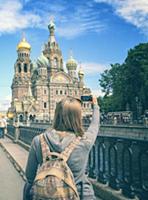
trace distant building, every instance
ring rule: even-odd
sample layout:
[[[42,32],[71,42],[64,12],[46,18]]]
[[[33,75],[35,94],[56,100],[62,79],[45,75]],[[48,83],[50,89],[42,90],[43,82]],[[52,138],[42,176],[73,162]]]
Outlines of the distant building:
[[[9,108],[9,112],[12,112],[15,120],[25,122],[37,120],[44,120],[51,121],[53,120],[56,103],[66,96],[72,96],[78,98],[82,95],[90,95],[91,92],[90,89],[85,87],[84,82],[84,71],[80,68],[77,74],[77,63],[75,59],[71,55],[66,64],[67,74],[64,70],[63,65],[63,60],[62,53],[57,42],[55,38],[55,24],[51,21],[48,27],[50,34],[49,38],[41,54],[38,58],[35,64],[32,63],[30,56],[31,49],[31,45],[26,41],[25,37],[21,40],[17,47],[17,51],[18,55],[14,68],[15,71],[11,88],[12,88],[12,98],[11,107]],[[83,103],[83,115],[86,116],[91,115],[92,111],[90,102]]]

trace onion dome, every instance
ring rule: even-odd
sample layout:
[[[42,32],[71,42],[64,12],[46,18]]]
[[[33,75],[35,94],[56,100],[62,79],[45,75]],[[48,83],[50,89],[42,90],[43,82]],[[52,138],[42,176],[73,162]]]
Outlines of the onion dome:
[[[67,69],[70,70],[76,70],[77,66],[77,63],[75,59],[71,56],[70,57],[67,62],[66,65]]]
[[[49,25],[48,24],[49,31],[51,29],[55,29],[55,25],[52,19],[51,18]]]
[[[84,72],[82,68],[80,68],[78,72],[79,77],[80,76],[84,76]]]
[[[25,37],[24,36],[17,46],[17,50],[24,49],[31,50],[31,45],[27,42]]]
[[[37,62],[38,67],[42,68],[46,67],[45,68],[49,67],[49,60],[45,57],[43,53],[40,53],[42,54],[38,57]]]
[[[51,19],[49,24],[48,27],[50,34],[50,39],[49,37],[50,44],[55,43],[56,43],[55,36],[55,32],[54,34],[55,29],[55,25],[53,19]]]

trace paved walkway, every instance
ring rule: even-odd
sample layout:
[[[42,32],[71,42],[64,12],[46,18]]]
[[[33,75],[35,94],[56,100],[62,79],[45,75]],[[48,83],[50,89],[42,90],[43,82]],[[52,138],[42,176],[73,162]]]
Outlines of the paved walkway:
[[[24,183],[23,179],[20,176],[13,166],[10,162],[6,155],[2,149],[1,147],[0,149],[0,163],[1,161],[0,170],[0,179],[1,177],[0,186],[0,200],[21,200],[22,198]]]
[[[4,148],[3,149],[7,154],[9,158],[13,164],[16,169],[20,174],[23,178],[25,181],[25,169],[27,161],[28,155],[28,151],[23,148],[19,145],[15,143],[13,143],[13,141],[6,137],[4,139],[0,139],[0,147]],[[11,200],[9,199],[1,199],[0,197],[0,200]],[[102,200],[98,198],[97,198],[97,200]],[[13,200],[17,200],[15,199],[10,199]]]
[[[21,175],[22,175],[22,173],[24,174],[27,160],[28,156],[28,151],[23,148],[19,145],[15,143],[13,143],[13,141],[7,137],[3,138],[5,139],[0,139],[0,144],[6,152],[10,157],[10,158],[12,162],[15,166],[18,171],[22,172]]]

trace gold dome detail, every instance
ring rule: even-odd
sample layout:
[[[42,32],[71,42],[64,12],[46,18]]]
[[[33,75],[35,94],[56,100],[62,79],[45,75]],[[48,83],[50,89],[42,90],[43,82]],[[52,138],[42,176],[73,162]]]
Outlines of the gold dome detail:
[[[17,46],[17,50],[23,49],[27,49],[30,50],[31,48],[31,46],[26,40],[24,36]]]
[[[68,70],[73,69],[71,70],[76,70],[77,66],[77,62],[73,57],[72,48],[69,53],[70,53],[69,59],[67,61],[66,66]]]
[[[77,64],[75,59],[72,58],[74,57],[70,57],[70,59],[68,59],[67,64],[68,65],[70,65]]]
[[[78,72],[79,75],[84,75],[84,72],[82,68],[80,68]]]

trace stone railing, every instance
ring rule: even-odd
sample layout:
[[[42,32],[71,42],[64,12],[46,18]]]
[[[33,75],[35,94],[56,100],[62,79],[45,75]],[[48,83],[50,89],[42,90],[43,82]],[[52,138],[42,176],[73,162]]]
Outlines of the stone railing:
[[[87,172],[88,170],[89,177],[96,179],[97,181],[108,185],[115,190],[121,190],[123,195],[128,199],[137,197],[141,200],[148,200],[148,141],[135,139],[131,138],[130,139],[113,136],[112,137],[108,136],[98,136],[95,144],[92,149],[90,153],[88,167]],[[46,130],[43,128],[24,127],[22,126],[16,128],[12,126],[8,126],[8,134],[14,137],[15,142],[20,141],[26,144],[30,145],[33,137]]]
[[[129,125],[131,126],[125,125],[101,125],[100,129],[100,133],[103,137],[104,135],[107,136],[119,137],[126,138],[136,139],[147,140],[148,142],[148,127],[135,125]]]

